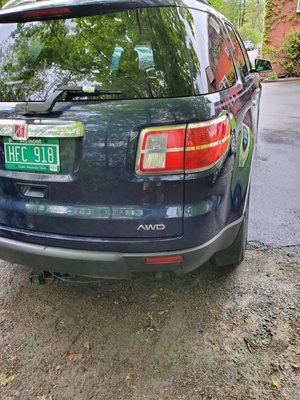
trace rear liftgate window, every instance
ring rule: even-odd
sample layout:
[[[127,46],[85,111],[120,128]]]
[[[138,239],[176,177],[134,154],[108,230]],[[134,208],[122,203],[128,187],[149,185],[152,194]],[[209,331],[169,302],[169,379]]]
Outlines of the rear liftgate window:
[[[189,59],[184,40],[184,24],[179,18],[177,8],[150,8],[87,17],[18,23],[0,24],[0,101],[44,101],[56,88],[66,85],[96,85],[103,89],[119,92],[111,95],[112,98],[146,98],[188,96],[192,94],[192,82]]]

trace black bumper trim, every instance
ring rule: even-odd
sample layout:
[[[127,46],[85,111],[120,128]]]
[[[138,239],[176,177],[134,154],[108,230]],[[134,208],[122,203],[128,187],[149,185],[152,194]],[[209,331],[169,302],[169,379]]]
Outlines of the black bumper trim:
[[[53,247],[39,245],[3,238],[0,237],[0,258],[7,261],[46,271],[68,273],[74,275],[81,275],[105,278],[128,279],[133,272],[148,272],[171,271],[177,274],[185,274],[197,268],[207,261],[217,252],[229,247],[234,241],[238,233],[243,217],[227,226],[209,241],[199,246],[188,249],[176,251],[151,253],[129,253],[107,252],[87,251]],[[144,262],[146,257],[162,257],[172,255],[182,255],[184,259],[181,263],[155,265],[148,265]]]

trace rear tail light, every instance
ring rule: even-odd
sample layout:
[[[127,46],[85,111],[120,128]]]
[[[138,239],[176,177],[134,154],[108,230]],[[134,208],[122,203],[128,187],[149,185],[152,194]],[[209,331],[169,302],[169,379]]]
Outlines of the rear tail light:
[[[137,174],[141,175],[170,174],[188,172],[196,172],[206,170],[216,165],[224,156],[228,150],[230,139],[230,124],[228,116],[225,115],[209,121],[195,124],[161,127],[149,128],[142,130],[139,143],[136,170]]]
[[[187,127],[186,139],[185,172],[193,172],[206,170],[216,165],[224,156],[228,148],[230,140],[230,125],[229,118],[225,115],[214,120],[196,124],[192,124]]]
[[[184,172],[184,155],[185,135],[186,125],[182,125],[180,126],[161,127],[144,129],[141,133],[139,147],[136,172],[141,175],[146,174],[167,174]]]

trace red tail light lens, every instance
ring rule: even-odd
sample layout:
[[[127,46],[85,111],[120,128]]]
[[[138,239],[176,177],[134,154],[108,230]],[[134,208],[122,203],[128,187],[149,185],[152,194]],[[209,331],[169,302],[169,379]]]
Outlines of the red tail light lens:
[[[144,129],[141,133],[137,162],[136,172],[142,175],[179,173],[184,171],[184,149],[186,125],[181,126],[161,127]]]
[[[170,174],[188,172],[196,172],[206,170],[217,164],[225,154],[229,146],[230,138],[230,123],[228,117],[225,115],[213,120],[196,124],[162,127],[148,128],[143,130],[140,137],[136,168],[136,173],[140,175]]]
[[[228,117],[225,115],[214,120],[196,124],[190,124],[187,129],[186,138],[185,172],[194,172],[206,170],[211,168],[219,162],[226,152],[228,148],[230,140],[230,123]]]

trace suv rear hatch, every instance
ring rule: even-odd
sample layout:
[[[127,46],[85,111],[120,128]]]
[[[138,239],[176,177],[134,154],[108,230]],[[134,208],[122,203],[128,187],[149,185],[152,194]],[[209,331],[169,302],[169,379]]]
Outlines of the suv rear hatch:
[[[187,50],[184,41],[184,28],[176,8],[147,8],[105,13],[101,16],[101,8],[88,8],[88,16],[76,18],[72,14],[72,9],[65,7],[57,17],[52,9],[51,19],[39,10],[16,13],[15,17],[5,16],[8,22],[0,24],[0,225],[12,228],[58,235],[113,238],[173,237],[183,235],[184,173],[168,176],[138,176],[135,171],[136,156],[140,131],[149,126],[183,124],[197,119],[197,108],[192,93],[192,81]],[[29,104],[42,105],[61,86],[81,88],[71,91],[66,90],[53,105],[53,111],[19,112]]]

